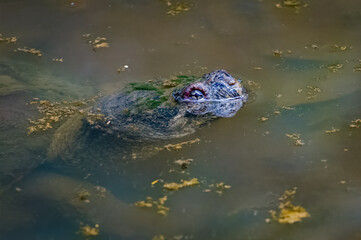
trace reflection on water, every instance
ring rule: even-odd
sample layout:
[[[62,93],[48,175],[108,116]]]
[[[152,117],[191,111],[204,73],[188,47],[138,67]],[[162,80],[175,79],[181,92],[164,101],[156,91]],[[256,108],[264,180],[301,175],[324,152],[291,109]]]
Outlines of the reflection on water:
[[[322,0],[315,2],[277,1],[188,1],[190,9],[173,16],[168,14],[174,1],[45,1],[1,0],[0,5],[0,39],[15,37],[17,41],[0,40],[0,239],[150,239],[162,235],[167,239],[359,239],[361,235],[361,165],[359,161],[361,152],[361,84],[360,66],[361,6],[357,1],[330,1]],[[226,69],[234,76],[242,79],[254,97],[234,117],[220,119],[184,138],[151,142],[119,141],[118,137],[85,136],[73,156],[64,160],[47,158],[48,148],[60,123],[43,132],[27,135],[28,119],[38,118],[36,106],[28,104],[34,98],[55,101],[87,99],[99,93],[106,95],[117,92],[129,82],[138,82],[184,74],[199,76],[216,69]],[[291,225],[265,220],[271,218],[269,210],[278,210],[280,195],[297,186],[293,204],[304,208],[311,216]],[[157,202],[165,196],[167,200],[161,205],[170,208],[166,216],[157,213],[157,203],[148,209],[138,208],[132,204],[150,197]],[[166,190],[162,185],[197,178],[200,184],[175,191]],[[99,236],[87,236],[81,230],[85,227],[94,228],[98,224]],[[23,51],[13,52],[19,48],[40,50],[42,57]],[[175,145],[197,138],[201,141],[191,144]],[[93,47],[99,43],[108,43],[108,47]],[[165,148],[169,143],[179,147]],[[293,2],[296,6],[286,6]]]

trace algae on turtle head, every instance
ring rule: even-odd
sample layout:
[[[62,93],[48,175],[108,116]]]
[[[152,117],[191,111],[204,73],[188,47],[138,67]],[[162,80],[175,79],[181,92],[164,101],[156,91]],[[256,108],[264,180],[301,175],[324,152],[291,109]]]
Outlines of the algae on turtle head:
[[[131,84],[126,91],[101,99],[93,109],[100,109],[100,112],[109,120],[105,123],[100,121],[97,127],[106,130],[110,130],[114,133],[119,133],[146,138],[159,139],[164,139],[184,136],[192,132],[199,124],[218,117],[230,117],[234,116],[247,100],[248,96],[240,80],[235,79],[223,70],[218,70],[205,75],[197,81],[197,78],[192,76],[182,76],[172,79],[165,84],[161,82],[152,82],[145,84]]]

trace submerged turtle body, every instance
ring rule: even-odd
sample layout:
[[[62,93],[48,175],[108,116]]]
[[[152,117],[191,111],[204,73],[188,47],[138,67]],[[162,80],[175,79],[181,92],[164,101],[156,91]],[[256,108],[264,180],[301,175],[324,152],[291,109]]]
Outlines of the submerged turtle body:
[[[248,96],[240,80],[235,79],[223,70],[218,70],[205,75],[200,79],[185,76],[162,83],[132,84],[125,88],[122,92],[100,99],[92,108],[86,118],[78,116],[68,120],[56,133],[50,148],[50,156],[64,155],[64,152],[71,153],[71,148],[78,147],[83,143],[85,135],[93,135],[92,131],[103,133],[130,141],[165,139],[180,137],[193,133],[199,127],[218,117],[233,117],[247,100]],[[91,116],[102,116],[94,120]]]

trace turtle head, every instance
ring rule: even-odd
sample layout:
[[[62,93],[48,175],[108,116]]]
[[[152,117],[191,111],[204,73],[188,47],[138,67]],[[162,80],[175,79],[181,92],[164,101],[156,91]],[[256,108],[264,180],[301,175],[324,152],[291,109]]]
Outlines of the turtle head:
[[[242,85],[240,79],[236,79],[229,74],[224,70],[218,70],[204,75],[201,80],[190,84],[179,90],[177,90],[172,94],[178,103],[186,105],[187,109],[187,112],[197,115],[202,115],[208,113],[220,117],[230,117],[234,116],[247,100],[248,96],[245,89]]]

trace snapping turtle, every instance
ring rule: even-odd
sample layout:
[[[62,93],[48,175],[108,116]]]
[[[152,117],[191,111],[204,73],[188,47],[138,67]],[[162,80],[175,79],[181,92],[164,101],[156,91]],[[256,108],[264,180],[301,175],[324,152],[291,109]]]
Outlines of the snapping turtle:
[[[235,79],[224,70],[217,70],[203,76],[200,80],[194,77],[183,76],[163,82],[152,82],[145,84],[132,83],[121,92],[101,99],[91,108],[86,116],[76,116],[70,119],[57,130],[49,150],[49,157],[65,156],[72,153],[72,149],[77,148],[84,143],[84,134],[92,136],[99,133],[115,136],[131,141],[165,139],[180,137],[193,133],[197,126],[201,126],[213,119],[220,117],[233,117],[247,100],[248,95],[240,80]]]
[[[128,145],[132,147],[140,145],[137,141],[166,139],[184,136],[195,131],[196,127],[200,126],[218,117],[229,117],[234,116],[247,100],[248,96],[240,80],[233,78],[225,70],[218,70],[203,76],[200,80],[194,77],[183,76],[163,82],[152,82],[145,84],[131,84],[121,92],[98,100],[92,107],[81,113],[72,116],[61,126],[55,132],[48,154],[52,157],[58,157],[62,159],[69,159],[72,164],[80,159],[91,156],[91,160],[83,163],[82,168],[86,165],[96,163],[97,160],[106,161],[108,150],[112,150],[116,158],[123,154]],[[25,199],[37,197],[55,200],[76,208],[82,214],[87,216],[96,209],[100,209],[98,217],[106,216],[104,224],[110,226],[111,231],[116,230],[118,234],[123,234],[123,227],[120,232],[118,226],[114,227],[111,219],[116,215],[117,222],[121,219],[129,220],[129,216],[133,218],[135,222],[141,222],[145,218],[143,213],[140,221],[134,213],[135,209],[129,209],[128,205],[118,200],[108,192],[105,204],[99,200],[93,186],[64,176],[55,174],[43,175],[41,170],[22,184],[21,196]],[[74,196],[79,195],[80,186],[90,191],[95,198],[89,204],[83,205],[81,200],[74,201]],[[16,172],[12,171],[11,174],[22,177],[37,166],[22,166],[29,171]],[[7,203],[0,205],[0,209],[8,211]],[[105,165],[111,168],[117,168],[113,164]],[[13,219],[14,224],[19,224],[18,219]],[[8,220],[0,217],[0,222],[4,219],[8,225]],[[12,213],[13,209],[9,209],[12,216],[18,216]],[[103,214],[108,209],[110,210],[109,214]],[[17,204],[13,211],[17,212]],[[29,141],[34,140],[28,136]],[[94,157],[94,152],[99,157]],[[23,201],[17,199],[17,203]],[[42,158],[44,154],[39,154]],[[17,182],[21,178],[16,178]]]

